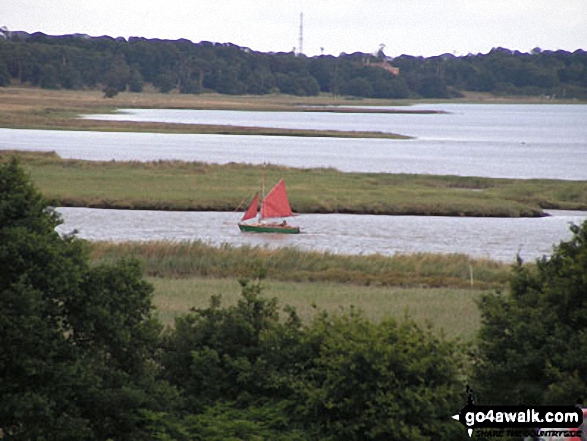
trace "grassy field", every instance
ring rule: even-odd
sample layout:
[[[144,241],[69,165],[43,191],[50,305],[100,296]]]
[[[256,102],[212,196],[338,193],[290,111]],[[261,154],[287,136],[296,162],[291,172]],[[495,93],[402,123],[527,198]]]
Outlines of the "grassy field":
[[[266,248],[229,246],[215,247],[199,242],[130,242],[124,243],[96,242],[90,244],[93,262],[113,262],[121,258],[132,257],[140,260],[147,275],[155,277],[172,278],[211,277],[215,278],[254,277],[260,269],[265,269],[268,279],[276,281],[340,283],[364,286],[441,287],[448,288],[501,289],[508,281],[509,265],[486,259],[472,259],[465,255],[418,254],[387,256],[374,255],[362,256],[340,255],[321,252],[308,252],[290,248],[271,250]]]
[[[115,263],[118,259],[133,257],[140,261],[149,280],[155,287],[154,302],[160,320],[167,325],[173,325],[174,318],[189,311],[193,307],[207,307],[211,295],[222,295],[224,305],[234,305],[240,297],[241,289],[237,278],[254,278],[264,270],[264,295],[277,298],[281,307],[292,305],[303,320],[309,320],[320,310],[335,312],[352,306],[361,310],[369,319],[377,321],[390,316],[402,319],[407,314],[423,326],[429,325],[451,337],[471,338],[479,326],[479,313],[475,302],[483,293],[506,289],[510,270],[509,265],[485,259],[471,259],[467,256],[423,254],[388,256],[349,256],[285,249],[270,250],[265,248],[224,246],[214,247],[198,242],[171,242],[125,243],[89,242],[91,260],[95,263]]]
[[[367,318],[377,321],[387,317],[403,318],[408,315],[422,326],[429,326],[451,338],[458,337],[467,340],[472,339],[480,324],[479,312],[475,302],[484,291],[465,289],[380,287],[368,287],[328,282],[284,282],[271,280],[263,283],[265,296],[278,298],[280,307],[287,305],[294,306],[302,320],[310,320],[318,311],[323,310],[331,313],[354,307],[361,310]],[[158,317],[165,325],[172,326],[174,318],[187,312],[192,308],[208,307],[211,295],[222,295],[223,305],[234,305],[240,297],[241,288],[236,280],[193,277],[180,279],[151,277],[147,279],[155,286],[154,301]]]
[[[192,307],[199,308],[208,306],[211,295],[222,295],[224,305],[234,305],[240,297],[241,288],[237,280],[241,278],[252,279],[264,272],[263,295],[278,298],[280,306],[293,305],[303,320],[309,320],[319,311],[335,312],[352,307],[360,309],[368,319],[377,321],[387,317],[404,318],[406,314],[424,326],[429,325],[451,337],[472,338],[480,323],[476,301],[483,293],[507,289],[510,271],[510,265],[484,259],[471,259],[467,256],[422,254],[388,256],[349,256],[285,249],[271,250],[264,248],[223,246],[214,247],[198,242],[172,242],[122,243],[97,242],[89,244],[92,263],[115,263],[118,259],[133,257],[141,262],[148,279],[155,287],[154,302],[160,320],[166,325],[173,325],[173,318],[188,312]]]
[[[285,177],[292,206],[297,213],[343,213],[408,215],[482,216],[501,217],[540,216],[543,208],[587,210],[587,181],[493,179],[469,177],[370,173],[343,173],[333,169],[298,169],[276,166],[258,166],[242,164],[217,165],[174,161],[143,162],[103,162],[61,159],[53,153],[32,153],[0,151],[0,162],[14,155],[21,157],[23,164],[45,196],[63,206],[167,210],[218,211],[232,211],[243,208],[256,191],[260,190],[264,174],[268,186]]]

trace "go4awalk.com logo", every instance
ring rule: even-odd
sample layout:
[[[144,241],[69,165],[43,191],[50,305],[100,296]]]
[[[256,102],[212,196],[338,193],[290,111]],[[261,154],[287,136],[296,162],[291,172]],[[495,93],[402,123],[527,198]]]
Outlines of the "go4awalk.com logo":
[[[547,432],[551,429],[558,428],[569,428],[567,429],[558,429],[568,432],[568,436],[581,436],[580,429],[583,423],[583,412],[580,407],[572,406],[480,406],[469,403],[457,414],[452,417],[466,427],[471,437],[474,429],[522,429],[540,435],[540,432]]]

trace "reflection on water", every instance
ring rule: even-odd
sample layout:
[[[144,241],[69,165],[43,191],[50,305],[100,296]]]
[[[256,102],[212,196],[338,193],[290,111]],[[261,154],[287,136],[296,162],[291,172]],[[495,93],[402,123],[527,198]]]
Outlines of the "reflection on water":
[[[241,233],[236,225],[242,214],[219,212],[177,212],[114,210],[77,208],[58,208],[65,222],[57,228],[60,233],[68,233],[76,229],[79,237],[91,240],[134,241],[163,240],[199,240],[214,245],[229,244],[237,246],[247,245],[274,248],[291,246],[302,249],[341,254],[376,254],[389,255],[422,252],[467,254],[473,257],[486,257],[511,263],[518,252],[524,260],[532,260],[551,253],[553,245],[570,238],[569,223],[580,224],[587,219],[587,212],[552,211],[553,216],[544,218],[528,218],[516,219],[357,215],[335,214],[312,214],[300,216],[291,222],[301,226],[303,234],[292,235]]]

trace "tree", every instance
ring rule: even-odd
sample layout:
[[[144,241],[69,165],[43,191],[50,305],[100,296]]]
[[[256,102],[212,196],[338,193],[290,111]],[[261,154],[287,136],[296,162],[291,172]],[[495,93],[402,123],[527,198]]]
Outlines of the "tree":
[[[15,159],[0,166],[0,317],[0,429],[6,439],[26,440],[33,439],[144,439],[142,411],[146,409],[156,411],[167,408],[174,399],[174,391],[157,379],[153,357],[157,346],[160,327],[151,317],[151,286],[142,280],[142,273],[135,262],[123,262],[115,266],[90,267],[84,243],[71,237],[60,237],[54,230],[60,222],[58,214],[47,208],[47,202],[34,187]]]
[[[456,344],[439,339],[429,330],[423,330],[409,320],[399,323],[390,319],[378,324],[371,322],[361,315],[352,311],[338,316],[321,315],[311,324],[304,338],[307,353],[313,356],[302,362],[300,390],[296,401],[305,405],[301,407],[305,420],[315,422],[317,436],[334,439],[395,440],[464,439],[463,431],[449,421],[451,412],[457,412],[462,404],[458,348]]]
[[[334,316],[319,314],[309,325],[303,325],[293,310],[289,309],[286,320],[279,320],[276,299],[263,299],[259,282],[243,281],[243,297],[237,305],[222,309],[219,298],[213,298],[209,308],[196,310],[176,321],[176,326],[166,337],[162,359],[168,379],[181,389],[192,416],[182,420],[182,427],[204,439],[245,438],[256,432],[267,439],[314,439],[397,440],[464,439],[466,432],[449,418],[460,409],[463,404],[459,349],[455,343],[443,341],[409,321],[399,323],[389,320],[380,324],[372,323],[353,310]],[[163,421],[156,426],[167,431]]]
[[[578,398],[587,396],[587,355],[583,349],[587,344],[587,325],[584,319],[587,312],[587,222],[580,226],[572,225],[573,238],[557,246],[551,257],[538,260],[535,266],[523,265],[521,260],[514,269],[509,295],[497,294],[485,296],[480,305],[483,323],[479,336],[479,356],[474,375],[480,400],[501,404],[531,403],[540,404],[574,404]]]
[[[39,84],[42,88],[49,89],[59,89],[58,79],[58,75],[57,70],[54,66],[50,64],[46,64],[43,68]]]
[[[112,98],[118,95],[119,91],[117,88],[110,86],[105,86],[103,89],[104,97],[107,98]]]
[[[138,68],[136,66],[131,69],[130,73],[129,84],[129,91],[132,92],[142,92],[143,90],[143,85],[144,83],[143,78]]]
[[[111,87],[116,89],[119,91],[124,91],[131,77],[131,71],[123,55],[119,55],[109,60],[109,65],[104,75],[104,82],[107,87]]]
[[[0,86],[13,78],[20,82],[47,87],[94,88],[99,84],[123,91],[127,86],[132,91],[140,91],[142,81],[151,83],[165,93],[175,89],[182,93],[201,93],[208,90],[228,94],[246,93],[263,94],[276,91],[296,95],[314,95],[320,91],[334,94],[347,93],[378,98],[390,98],[414,96],[451,98],[459,95],[459,91],[471,90],[503,94],[553,94],[567,98],[584,98],[587,94],[587,53],[581,49],[573,52],[534,49],[528,54],[497,47],[488,53],[458,57],[446,54],[428,58],[404,55],[394,58],[393,64],[401,70],[401,77],[391,79],[383,69],[366,65],[365,61],[382,62],[384,54],[380,51],[377,56],[360,53],[313,57],[297,56],[293,53],[264,54],[228,43],[192,42],[182,39],[173,41],[132,37],[127,41],[108,37],[82,38],[71,36],[49,36],[39,33],[25,39],[14,37],[0,40]],[[2,62],[6,65],[10,79],[3,73]]]
[[[216,88],[219,93],[226,94],[236,95],[245,93],[246,87],[244,83],[240,80],[239,75],[239,70],[238,65],[232,66],[229,65],[223,68],[219,74],[217,80]]]
[[[80,72],[69,64],[62,68],[60,74],[60,82],[61,86],[67,89],[78,89],[82,88],[84,83]]]
[[[176,320],[175,329],[168,334],[164,342],[164,352],[162,360],[168,380],[183,390],[189,410],[193,412],[201,412],[205,407],[214,405],[219,400],[240,402],[241,406],[248,404],[250,399],[268,398],[272,396],[270,383],[276,375],[275,370],[278,363],[274,358],[269,364],[266,357],[273,354],[268,345],[282,347],[278,343],[280,332],[284,326],[291,330],[285,334],[293,332],[299,327],[299,322],[293,314],[285,324],[280,323],[276,300],[261,297],[260,281],[242,280],[243,296],[236,306],[222,308],[220,298],[213,297],[209,308],[195,310],[189,314]],[[286,349],[280,356],[284,357],[289,353]]]
[[[275,87],[274,79],[270,71],[262,70],[256,70],[251,72],[248,76],[246,81],[247,89],[247,93],[259,95],[271,93]]]
[[[7,67],[4,61],[0,59],[0,87],[3,87],[9,85],[11,80],[11,77]]]
[[[340,90],[341,94],[346,95],[358,96],[365,97],[369,97],[373,95],[373,89],[370,83],[366,79],[359,77],[357,77],[342,85]]]
[[[153,84],[159,88],[160,93],[168,93],[174,89],[176,85],[176,78],[172,72],[168,71],[164,71],[157,77]]]

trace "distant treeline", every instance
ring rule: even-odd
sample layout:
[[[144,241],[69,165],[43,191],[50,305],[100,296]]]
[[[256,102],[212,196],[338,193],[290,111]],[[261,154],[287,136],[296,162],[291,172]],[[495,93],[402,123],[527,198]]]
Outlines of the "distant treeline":
[[[381,50],[377,55],[360,53],[310,57],[288,53],[262,53],[228,43],[192,42],[188,40],[164,40],[133,37],[129,39],[80,35],[50,36],[40,33],[0,32],[0,85],[5,86],[13,82],[51,89],[109,88],[114,90],[140,92],[148,82],[163,93],[177,90],[181,93],[217,92],[223,94],[261,94],[280,93],[304,96],[316,95],[322,92],[338,95],[381,98],[447,98],[460,96],[463,91],[487,92],[499,95],[545,95],[550,97],[587,99],[587,52],[580,50],[574,52],[533,50],[528,54],[501,48],[494,49],[488,53],[458,57],[448,54],[428,58],[403,55],[390,60]],[[384,67],[398,67],[399,75]]]

